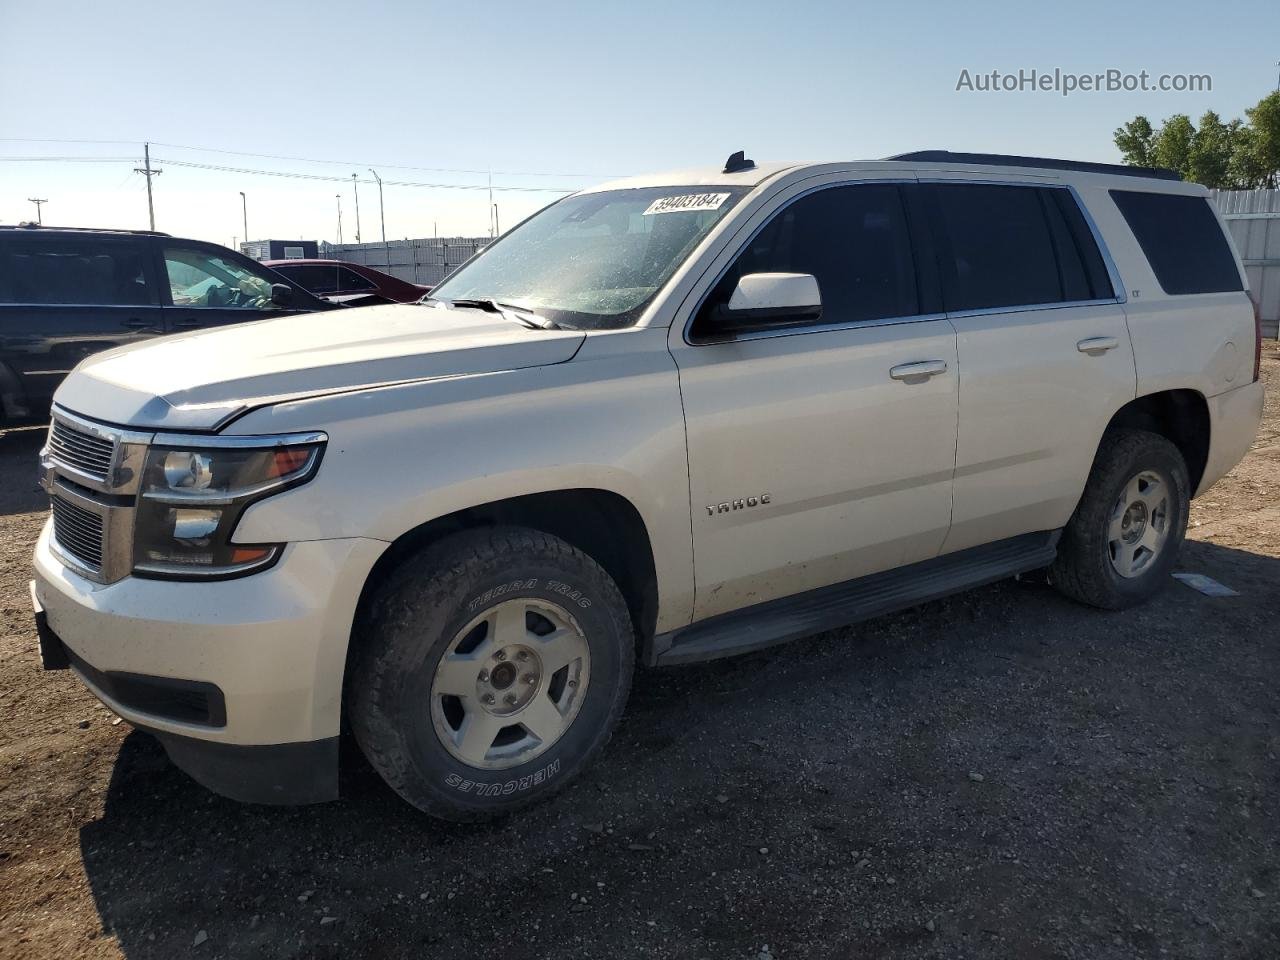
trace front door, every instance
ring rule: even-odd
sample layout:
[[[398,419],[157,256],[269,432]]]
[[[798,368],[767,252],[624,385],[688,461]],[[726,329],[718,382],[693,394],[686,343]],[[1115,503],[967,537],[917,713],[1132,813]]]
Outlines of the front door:
[[[956,337],[948,321],[929,313],[935,292],[919,284],[903,188],[891,182],[831,186],[778,204],[778,210],[746,244],[685,328],[673,331],[671,347],[678,366],[687,427],[695,562],[695,620],[936,556],[949,527],[957,416]],[[817,277],[822,301],[822,317],[797,325],[732,330],[714,319],[742,275],[767,272],[809,273]]]

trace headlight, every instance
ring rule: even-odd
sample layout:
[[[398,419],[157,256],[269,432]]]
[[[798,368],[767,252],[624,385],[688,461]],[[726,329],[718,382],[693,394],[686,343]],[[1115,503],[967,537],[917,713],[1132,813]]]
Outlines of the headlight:
[[[134,571],[137,575],[180,578],[230,577],[248,573],[274,563],[282,544],[235,544],[231,538],[242,513],[251,503],[309,480],[315,474],[324,445],[323,434],[298,437],[272,438],[226,438],[206,447],[185,444],[190,437],[166,441],[161,434],[147,453],[140,490],[134,535]]]

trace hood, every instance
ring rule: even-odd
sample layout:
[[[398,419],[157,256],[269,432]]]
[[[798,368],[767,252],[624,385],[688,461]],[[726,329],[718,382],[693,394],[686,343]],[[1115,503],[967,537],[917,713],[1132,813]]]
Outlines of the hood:
[[[482,310],[393,304],[288,316],[160,338],[94,355],[80,364],[59,387],[54,399],[59,406],[92,418],[129,426],[189,430],[211,430],[243,410],[266,403],[393,383],[495,372],[569,361],[586,337],[579,331],[533,329]]]

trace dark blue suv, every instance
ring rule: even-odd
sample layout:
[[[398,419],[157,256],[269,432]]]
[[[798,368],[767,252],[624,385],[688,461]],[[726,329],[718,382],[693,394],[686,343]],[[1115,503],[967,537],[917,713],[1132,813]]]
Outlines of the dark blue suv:
[[[152,336],[265,318],[283,313],[334,309],[334,305],[322,300],[261,264],[222,246],[150,232],[24,226],[0,228],[0,423],[45,416],[56,387],[70,370],[90,354]]]

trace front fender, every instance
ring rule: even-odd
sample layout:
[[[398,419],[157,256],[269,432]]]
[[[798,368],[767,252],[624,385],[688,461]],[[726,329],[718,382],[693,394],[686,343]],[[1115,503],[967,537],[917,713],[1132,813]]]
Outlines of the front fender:
[[[462,510],[528,494],[574,489],[597,489],[617,494],[633,504],[648,529],[658,576],[660,623],[688,621],[692,600],[693,574],[684,424],[676,372],[661,331],[629,331],[611,340],[653,341],[660,350],[622,350],[613,342],[564,364],[304,400],[257,411],[235,424],[235,433],[273,433],[307,429],[325,430],[330,438],[319,472],[311,483],[251,506],[234,534],[238,542],[278,542],[358,536],[391,542],[419,525]]]

